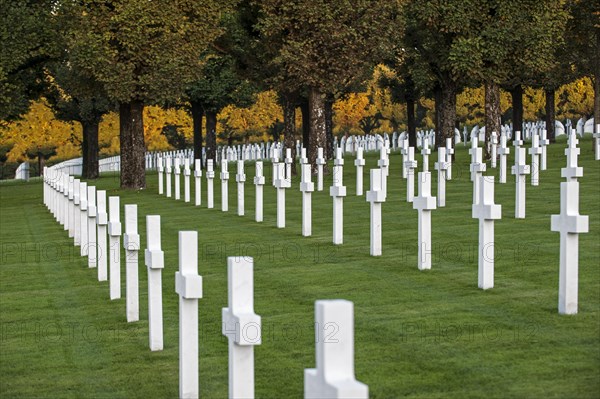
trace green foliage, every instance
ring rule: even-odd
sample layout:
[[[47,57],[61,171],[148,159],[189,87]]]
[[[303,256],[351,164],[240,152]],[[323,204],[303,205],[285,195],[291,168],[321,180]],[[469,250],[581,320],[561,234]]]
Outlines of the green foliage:
[[[121,103],[141,101],[147,104],[170,101],[174,102],[179,99],[187,85],[200,77],[202,61],[200,55],[222,31],[219,21],[220,15],[231,7],[233,0],[216,1],[172,0],[116,0],[108,2],[93,0],[84,0],[76,3],[64,2],[58,11],[67,27],[67,42],[71,62],[87,72],[103,85],[109,97]]]
[[[44,87],[43,70],[44,63],[55,55],[56,51],[54,45],[58,42],[50,12],[53,1],[42,1],[25,0],[21,1],[7,0],[0,0],[0,42],[2,46],[0,53],[0,120],[12,120],[27,112],[31,101],[38,98]]]

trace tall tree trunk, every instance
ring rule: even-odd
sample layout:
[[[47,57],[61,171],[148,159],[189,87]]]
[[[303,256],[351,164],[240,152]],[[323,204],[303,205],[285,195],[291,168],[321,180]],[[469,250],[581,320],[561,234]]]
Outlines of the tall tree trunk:
[[[206,121],[206,160],[211,159],[216,162],[216,138],[217,116],[217,112],[211,111],[205,111]]]
[[[291,155],[293,160],[292,165],[292,175],[296,175],[296,161],[295,163],[296,156],[295,133],[296,102],[296,97],[292,94],[284,94],[281,99],[283,107],[284,127],[284,147],[287,149],[291,149]]]
[[[319,147],[326,149],[326,133],[325,110],[325,96],[319,89],[312,87],[309,91],[309,96],[310,128],[308,154],[309,161],[313,166],[313,170],[316,171],[316,161]],[[326,164],[324,167],[324,173],[327,171]]]
[[[415,102],[413,98],[407,96],[406,100],[407,110],[407,131],[409,143],[409,146],[416,147],[416,130],[415,107]]]
[[[594,132],[596,127],[600,122],[600,67],[596,67],[596,73],[592,80],[594,85]],[[600,56],[597,57],[600,59]],[[600,64],[600,60],[598,63]]]
[[[501,131],[501,119],[500,96],[500,89],[497,83],[490,81],[485,81],[485,142],[490,144],[492,132],[496,132],[498,138]],[[484,159],[488,161],[491,157],[489,145],[484,145]]]
[[[144,137],[143,112],[144,106],[143,102],[135,100],[128,103],[120,104],[120,139],[121,161],[121,188],[138,189],[142,189],[146,187],[145,178],[145,150],[146,152]]]
[[[191,113],[193,121],[193,139],[194,159],[201,159],[201,168],[203,167],[202,156],[202,125],[204,112],[201,103],[197,101],[191,101]]]
[[[99,121],[81,121],[83,131],[82,154],[82,177],[86,179],[95,179],[99,177],[99,148],[98,143]]]
[[[545,109],[545,118],[547,134],[547,137],[551,143],[555,143],[555,88],[545,88],[545,102],[546,100]]]
[[[330,94],[326,94],[324,113],[325,111],[325,124],[327,145],[326,152],[326,159],[333,159],[335,155],[334,141],[333,130],[333,111],[334,97]]]
[[[435,126],[436,136],[440,135],[443,129],[442,125],[443,103],[443,99],[442,88],[437,83],[433,90],[434,97],[435,121]]]
[[[436,137],[436,147],[445,146],[445,139],[454,137],[456,118],[456,109],[457,87],[455,83],[451,79],[447,79],[442,89],[442,95],[441,116],[440,120],[441,126],[441,131],[437,132]]]
[[[310,116],[308,98],[302,98],[300,102],[300,107],[302,119],[302,139],[303,147],[308,150],[309,146],[310,128]]]
[[[522,131],[523,123],[523,87],[519,84],[510,90],[512,100],[513,118],[513,138],[515,131]]]

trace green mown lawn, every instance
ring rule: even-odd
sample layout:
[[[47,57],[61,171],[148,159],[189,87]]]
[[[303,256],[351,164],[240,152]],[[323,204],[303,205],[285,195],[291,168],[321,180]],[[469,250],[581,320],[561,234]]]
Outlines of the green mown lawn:
[[[447,206],[432,212],[432,271],[417,270],[417,213],[406,201],[406,183],[401,177],[401,154],[392,152],[387,202],[383,204],[383,257],[369,257],[369,206],[364,197],[355,197],[355,170],[352,157],[347,155],[344,180],[348,193],[344,203],[344,245],[332,246],[332,202],[328,190],[332,177],[325,180],[325,191],[313,193],[313,237],[301,237],[301,198],[296,177],[287,195],[287,228],[276,229],[275,190],[270,184],[271,168],[266,163],[265,210],[264,223],[254,223],[253,164],[247,164],[246,217],[237,216],[234,172],[229,187],[229,213],[220,211],[220,182],[215,180],[215,209],[207,210],[204,190],[202,208],[157,195],[157,174],[147,174],[148,189],[139,192],[119,191],[118,176],[105,176],[96,182],[98,187],[121,197],[121,204],[138,203],[139,229],[145,247],[145,214],[161,214],[166,267],[163,273],[164,351],[151,353],[148,347],[146,270],[140,253],[140,322],[126,323],[124,299],[110,302],[108,282],[99,282],[65,232],[43,205],[41,183],[0,183],[0,397],[174,398],[178,396],[178,298],[174,290],[174,273],[178,269],[177,238],[179,229],[199,231],[199,272],[204,278],[204,298],[199,301],[200,355],[200,387],[203,398],[227,397],[227,339],[221,333],[221,308],[227,306],[227,256],[243,255],[255,257],[255,310],[263,322],[262,345],[255,349],[257,398],[302,397],[304,369],[314,367],[314,300],[342,298],[355,302],[355,366],[357,379],[369,385],[371,398],[407,397],[600,397],[600,162],[594,161],[589,137],[581,141],[580,213],[590,217],[590,233],[580,235],[579,280],[579,315],[558,316],[559,233],[550,232],[550,215],[559,213],[561,167],[565,167],[564,139],[549,148],[547,171],[541,172],[540,187],[527,186],[527,219],[514,219],[514,176],[505,185],[496,184],[496,202],[502,205],[502,219],[496,222],[495,288],[484,292],[477,288],[477,259],[478,221],[471,218],[472,187],[468,171],[469,156],[462,144],[457,148],[452,180],[447,185]],[[368,169],[376,166],[376,154],[368,155],[364,186],[368,189]],[[437,177],[434,172],[432,190],[435,194]],[[430,156],[430,169],[438,155]],[[508,162],[513,164],[514,148]]]

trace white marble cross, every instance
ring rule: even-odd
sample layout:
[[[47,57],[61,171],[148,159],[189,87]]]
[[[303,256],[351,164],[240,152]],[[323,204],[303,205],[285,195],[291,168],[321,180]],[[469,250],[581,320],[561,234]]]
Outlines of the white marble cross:
[[[228,165],[228,160],[226,156],[221,162],[221,172],[220,176],[221,180],[221,202],[222,206],[221,207],[223,212],[228,212],[228,182],[229,178]]]
[[[254,178],[255,192],[255,222],[263,222],[263,187],[265,183],[265,178],[263,174],[263,161],[256,161],[255,166],[255,174]]]
[[[237,160],[237,172],[236,176],[237,188],[237,208],[238,216],[244,216],[245,212],[244,193],[244,188],[246,177],[244,167],[244,160]]]
[[[159,156],[158,159],[157,163],[158,173],[158,195],[162,195],[164,191],[163,184],[163,174],[164,170],[163,163],[163,158]]]
[[[569,137],[567,147],[564,151],[567,159],[567,164],[565,168],[561,168],[561,176],[565,178],[568,181],[577,181],[577,177],[578,178],[583,176],[583,168],[578,166],[578,156],[580,153],[580,148],[577,147],[578,142],[574,129],[572,133]]]
[[[202,178],[201,160],[199,159],[195,159],[194,171],[195,185],[195,206],[200,206],[201,204],[201,176]]]
[[[446,149],[445,147],[438,147],[438,161],[434,165],[434,169],[438,171],[437,178],[437,207],[445,207],[445,196],[446,186],[447,172],[449,168],[449,163],[447,162]]]
[[[80,202],[80,189],[81,185],[80,179],[74,179],[73,189],[74,207],[73,219],[74,227],[74,246],[81,246],[81,222],[80,217],[81,219]]]
[[[120,245],[121,230],[120,213],[120,201],[118,196],[109,196],[109,217],[108,228],[110,251],[109,273],[110,299],[113,300],[121,298],[121,294]]]
[[[75,233],[74,222],[75,205],[74,202],[74,176],[69,176],[68,189],[68,212],[69,216],[68,233],[68,238],[74,238]]]
[[[363,169],[365,164],[365,160],[363,157],[363,147],[359,146],[357,149],[356,156],[354,163],[356,167],[356,196],[363,196]]]
[[[161,272],[164,267],[164,253],[161,248],[161,228],[160,215],[146,215],[146,229],[147,247],[145,250],[145,265],[147,266],[148,278],[148,290],[149,344],[151,351],[158,351],[163,349],[163,322],[162,299],[162,277]]]
[[[431,155],[431,150],[429,147],[429,140],[423,140],[423,145],[421,150],[422,158],[422,170],[425,172],[429,171],[429,165],[428,160],[430,153]]]
[[[106,199],[106,190],[98,190],[97,193],[97,269],[97,273],[98,281],[107,281],[108,277],[108,264],[107,260],[108,256],[107,239],[107,229],[108,219]]]
[[[302,147],[301,148],[300,152],[301,150],[300,162],[301,164],[305,164],[308,163],[308,160],[306,152],[306,148]]]
[[[402,175],[405,180],[407,177],[407,172],[408,174],[406,163],[409,150],[408,151],[409,145],[409,141],[407,136],[406,136],[402,138],[401,145],[402,165]]]
[[[317,191],[323,191],[323,167],[326,163],[326,161],[323,155],[323,148],[319,147],[317,156],[316,160],[317,168]]]
[[[418,266],[419,270],[431,269],[431,255],[432,246],[431,237],[431,210],[436,209],[436,197],[431,196],[431,172],[418,172],[418,189],[419,195],[413,199],[413,209],[418,209]]]
[[[207,163],[207,169],[206,173],[207,185],[207,208],[210,209],[214,208],[214,181],[215,173],[213,167],[213,160],[208,158]]]
[[[547,130],[542,128],[541,133],[541,137],[539,141],[539,143],[541,147],[541,155],[540,170],[546,170],[547,168],[547,148],[546,148],[549,144],[550,143],[548,139],[547,138]]]
[[[482,159],[482,148],[472,148],[472,162],[470,166],[471,176],[473,183],[473,204],[477,203],[479,199],[479,187],[480,181],[479,177],[481,177],[486,170],[487,166]]]
[[[594,144],[595,160],[600,160],[600,124],[596,124],[596,129],[594,134],[593,132]]]
[[[199,398],[198,339],[198,299],[202,297],[202,278],[198,273],[198,235],[196,231],[179,231],[179,270],[175,275],[175,290],[179,297],[179,398]]]
[[[190,202],[190,178],[191,172],[190,167],[189,158],[186,157],[184,160],[184,202]]]
[[[63,226],[65,231],[69,231],[69,225],[70,221],[69,220],[71,215],[69,205],[69,182],[71,177],[65,173],[63,177]]]
[[[172,171],[172,160],[170,157],[166,157],[165,162],[166,160],[166,197],[170,198],[172,195],[171,175]]]
[[[531,156],[531,186],[539,186],[539,173],[540,169],[539,160],[542,153],[542,147],[539,146],[539,137],[535,131],[532,136],[532,145],[528,152]]]
[[[446,174],[446,179],[451,181],[452,177],[452,157],[455,151],[452,145],[452,138],[446,138],[446,161],[447,165]]]
[[[507,145],[507,141],[506,130],[502,130],[500,138],[500,147],[498,151],[500,163],[499,178],[499,183],[506,183],[507,171],[507,157],[510,153],[510,149]]]
[[[515,152],[515,164],[512,168],[512,172],[515,176],[516,187],[515,200],[515,218],[525,218],[526,204],[526,175],[530,173],[530,166],[525,164],[525,149],[516,145]]]
[[[389,172],[389,162],[387,148],[385,144],[380,147],[380,157],[377,164],[381,170],[381,175],[382,183],[381,185],[383,193],[387,198],[387,179]]]
[[[291,150],[290,148],[286,148],[286,156],[284,161],[285,165],[285,178],[289,183],[291,187],[291,175],[293,159],[291,155]]]
[[[490,136],[490,152],[491,158],[490,160],[491,168],[496,168],[497,160],[497,151],[498,139],[497,132],[493,130]]]
[[[123,242],[125,251],[126,275],[126,313],[128,322],[134,322],[139,320],[139,289],[138,266],[138,253],[140,249],[140,238],[138,233],[137,212],[137,205],[133,204],[129,204],[125,206],[125,233],[123,236]]]
[[[88,231],[87,200],[87,182],[80,182],[80,230],[81,234],[80,243],[80,256],[88,256]]]
[[[521,132],[522,131],[519,130],[515,131],[515,137],[513,141],[513,146],[516,147],[520,147],[523,145],[523,141],[521,138]]]
[[[275,168],[276,176],[275,185],[277,192],[277,228],[285,228],[285,190],[291,186],[290,182],[285,178],[284,164],[280,163],[275,163]]]
[[[300,165],[301,169],[301,177],[300,190],[302,193],[302,236],[311,236],[312,232],[312,201],[311,194],[314,190],[314,184],[311,180],[311,165],[307,163],[303,163]]]
[[[494,176],[480,176],[480,194],[478,202],[473,204],[472,209],[472,217],[479,219],[478,269],[478,287],[485,290],[494,287],[494,263],[495,257],[494,220],[501,219],[501,206],[494,203]]]
[[[414,147],[408,147],[407,161],[405,162],[405,166],[407,170],[407,202],[413,202],[414,194],[414,185],[415,171],[417,167],[417,162],[414,158]]]
[[[222,334],[228,338],[229,348],[229,365],[228,369],[229,379],[229,398],[254,398],[254,345],[261,345],[261,317],[254,312],[253,258],[244,257],[228,257],[228,307],[222,309]]]
[[[97,257],[96,218],[97,214],[96,201],[96,186],[88,186],[87,189],[88,190],[87,195],[88,203],[87,207],[88,229],[88,268],[97,268]]]
[[[382,252],[382,214],[381,216],[382,203],[385,202],[385,194],[381,187],[381,169],[370,169],[370,189],[366,194],[366,199],[370,204],[370,256],[381,256]]]
[[[343,243],[343,199],[346,195],[346,188],[343,184],[343,165],[335,165],[333,168],[333,184],[330,188],[330,195],[333,199],[333,244],[339,245]],[[342,152],[339,148],[338,152]]]
[[[334,398],[339,399],[353,398],[357,399],[368,398],[368,386],[356,380],[354,366],[354,318],[353,303],[346,300],[317,300],[315,304],[316,368],[304,370],[304,398],[311,399]]]
[[[569,180],[566,182],[561,182],[561,199],[560,203],[561,213],[558,215],[551,215],[551,230],[560,232],[560,261],[559,284],[559,293],[558,310],[560,314],[576,314],[578,310],[578,278],[579,234],[589,232],[589,221],[588,216],[579,215],[579,183],[575,180]]]
[[[179,157],[174,158],[174,178],[175,196],[175,200],[180,200],[181,196],[180,182],[181,166],[181,161]]]

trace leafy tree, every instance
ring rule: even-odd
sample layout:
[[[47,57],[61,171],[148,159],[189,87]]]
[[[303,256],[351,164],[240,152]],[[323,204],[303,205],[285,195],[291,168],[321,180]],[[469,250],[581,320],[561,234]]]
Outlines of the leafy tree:
[[[395,16],[398,10],[398,3],[381,0],[372,1],[360,0],[352,2],[339,0],[333,1],[320,0],[309,2],[294,0],[266,0],[258,2],[262,14],[258,26],[275,54],[271,64],[280,72],[280,83],[285,86],[288,93],[307,90],[310,116],[310,127],[308,155],[310,161],[314,166],[318,147],[327,148],[326,125],[326,103],[334,104],[330,96],[340,92],[357,81],[363,81],[369,71],[391,48],[391,41],[397,31]]]
[[[12,120],[27,112],[31,102],[39,97],[44,87],[43,68],[45,63],[53,58],[56,54],[56,49],[54,45],[57,41],[51,15],[53,0],[41,0],[37,1],[29,0],[18,1],[8,0],[0,0],[0,40],[2,47],[0,54],[0,120]]]
[[[143,111],[146,104],[175,102],[182,96],[187,86],[201,76],[201,54],[222,31],[219,22],[221,14],[228,11],[232,4],[232,0],[219,1],[207,0],[200,2],[193,0],[159,0],[155,1],[139,0],[83,0],[76,2],[61,2],[57,12],[68,26],[67,38],[69,61],[87,72],[102,84],[108,95],[119,104],[121,160],[121,187],[139,189],[145,187],[145,152]]]

